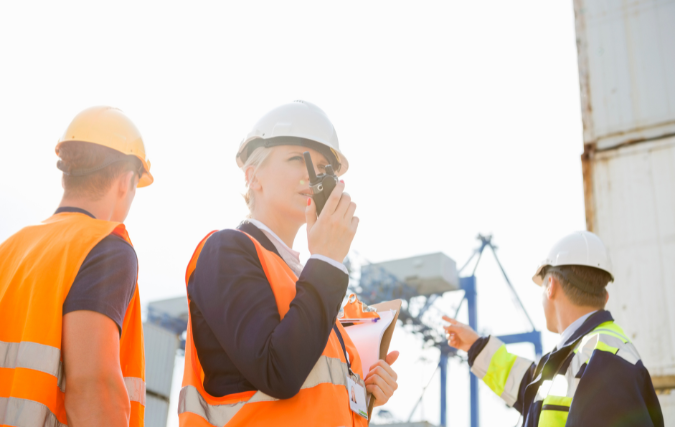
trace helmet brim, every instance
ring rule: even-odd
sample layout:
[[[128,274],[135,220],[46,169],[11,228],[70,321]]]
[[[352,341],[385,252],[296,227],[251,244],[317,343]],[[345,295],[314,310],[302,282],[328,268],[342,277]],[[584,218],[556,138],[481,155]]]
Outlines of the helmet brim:
[[[537,269],[533,277],[532,276],[532,280],[537,286],[542,286],[543,282],[543,278],[541,274],[544,268],[550,265],[546,263],[542,263]]]
[[[236,158],[237,164],[240,168],[244,165],[249,155],[256,149],[260,147],[271,147],[288,145],[295,146],[299,146],[314,149],[326,157],[333,167],[337,176],[342,176],[349,169],[349,164],[345,156],[338,150],[322,142],[298,137],[287,137],[262,138],[252,138],[242,144]]]

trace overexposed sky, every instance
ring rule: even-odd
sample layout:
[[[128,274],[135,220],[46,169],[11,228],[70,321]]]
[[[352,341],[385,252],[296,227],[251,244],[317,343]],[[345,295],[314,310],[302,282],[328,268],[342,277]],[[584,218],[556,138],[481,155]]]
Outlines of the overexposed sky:
[[[88,106],[104,104],[120,107],[136,122],[145,140],[156,183],[139,191],[126,224],[140,260],[140,288],[143,302],[185,294],[184,270],[197,243],[210,230],[236,226],[247,212],[242,198],[243,176],[234,163],[237,146],[254,122],[270,108],[299,98],[318,104],[332,120],[351,168],[344,178],[362,222],[352,247],[373,262],[442,250],[462,265],[477,245],[476,233],[494,233],[501,260],[539,329],[545,329],[539,291],[529,279],[553,241],[572,231],[585,228],[580,159],[582,140],[572,1],[538,1],[284,2],[4,2],[0,4],[0,122],[3,165],[0,170],[0,240],[27,225],[51,216],[62,195],[53,146],[75,114]],[[423,350],[416,338],[400,328],[391,347],[403,351],[397,367],[401,387],[386,408],[399,419],[406,419],[438,361],[435,349]],[[479,325],[482,332],[499,334],[526,331],[527,323],[515,308],[490,254],[478,269]],[[448,390],[449,425],[468,426],[468,366],[452,361]],[[514,426],[518,416],[482,385],[481,415],[484,426]],[[439,377],[435,378],[414,418],[438,423]],[[439,311],[451,312],[460,295],[450,294],[436,305]],[[306,237],[301,230],[295,246],[306,254]],[[523,355],[534,354],[529,345],[512,347]],[[545,335],[545,352],[554,346],[555,336]],[[174,395],[170,424],[177,426]]]

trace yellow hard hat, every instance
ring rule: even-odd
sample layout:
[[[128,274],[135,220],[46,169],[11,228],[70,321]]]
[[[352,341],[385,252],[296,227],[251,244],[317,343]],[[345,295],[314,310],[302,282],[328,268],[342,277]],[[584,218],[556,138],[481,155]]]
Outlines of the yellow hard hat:
[[[127,155],[135,155],[142,163],[144,171],[139,181],[138,187],[144,187],[149,185],[155,180],[150,173],[150,163],[147,159],[144,144],[139,131],[130,119],[119,109],[106,106],[97,106],[83,110],[74,118],[58,142],[55,150],[58,156],[61,143],[71,141],[76,141],[96,144],[110,148]]]

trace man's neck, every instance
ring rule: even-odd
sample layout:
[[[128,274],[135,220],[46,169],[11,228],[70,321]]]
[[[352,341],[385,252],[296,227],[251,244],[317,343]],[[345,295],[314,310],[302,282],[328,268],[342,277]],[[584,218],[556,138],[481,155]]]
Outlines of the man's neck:
[[[562,308],[557,312],[558,333],[561,334],[574,322],[583,316],[587,314],[598,310],[598,308],[577,306],[569,304]]]
[[[259,221],[266,225],[271,230],[291,249],[293,246],[294,240],[301,225],[292,224],[287,221],[285,221],[277,215],[273,215],[266,212],[254,211],[250,217]]]
[[[87,199],[81,198],[66,197],[64,196],[59,204],[58,208],[65,207],[70,207],[82,209],[92,214],[95,218],[100,220],[111,221],[114,213],[114,204],[108,203],[105,198],[96,201],[92,201]]]

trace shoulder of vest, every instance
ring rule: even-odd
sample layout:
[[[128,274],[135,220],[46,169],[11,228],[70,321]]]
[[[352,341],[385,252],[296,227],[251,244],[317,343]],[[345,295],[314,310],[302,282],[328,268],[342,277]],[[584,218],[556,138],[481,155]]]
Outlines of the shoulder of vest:
[[[613,321],[607,321],[597,326],[590,332],[586,336],[599,333],[601,334],[612,335],[617,337],[621,339],[625,342],[630,342],[630,340],[621,327]]]
[[[583,337],[577,346],[574,351],[575,355],[587,359],[592,357],[593,351],[597,350],[620,357],[634,365],[641,360],[640,356],[635,347],[625,333],[622,328],[612,321],[608,321],[599,325]]]
[[[96,229],[108,234],[115,234],[122,238],[131,244],[128,233],[124,224],[123,223],[103,220],[92,218],[86,215],[77,213],[60,213],[51,216],[38,225],[36,226],[47,226],[51,225],[56,226],[60,224],[67,225],[70,227],[80,227],[84,229]]]
[[[196,268],[198,259],[200,258],[202,252],[208,245],[210,250],[217,250],[224,249],[225,251],[236,250],[240,250],[257,257],[257,253],[254,244],[246,234],[234,229],[223,229],[208,233],[199,243],[196,248],[187,267],[185,279],[187,284],[192,274]]]
[[[243,232],[235,229],[223,229],[214,232],[208,236],[204,243],[204,246],[208,245],[216,245],[220,247],[243,248],[250,252],[253,248],[255,251],[255,247],[250,236]]]

